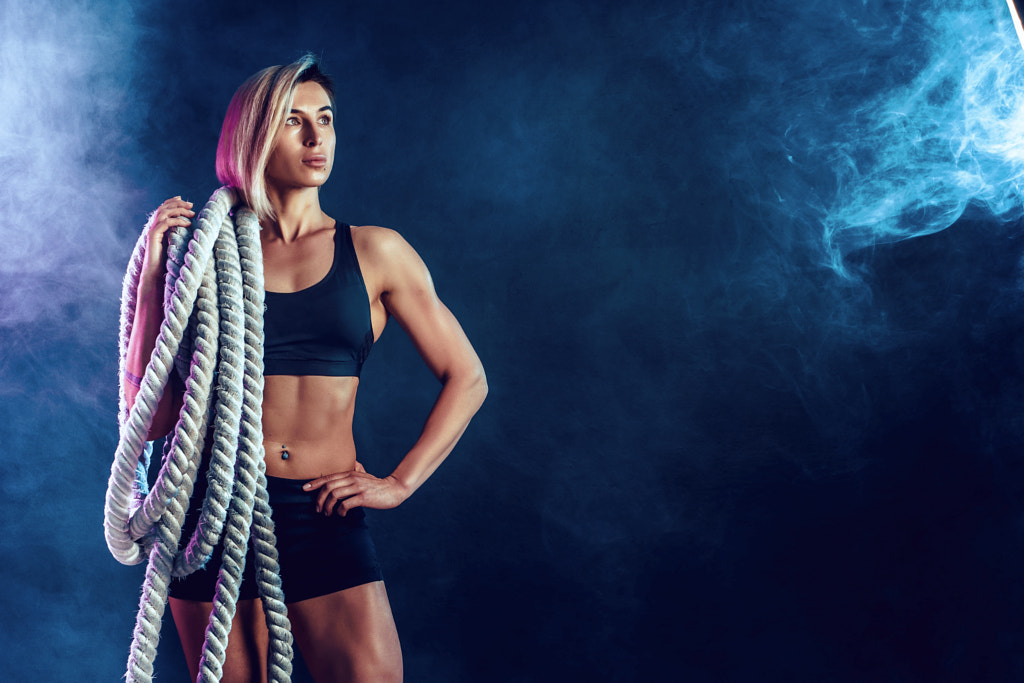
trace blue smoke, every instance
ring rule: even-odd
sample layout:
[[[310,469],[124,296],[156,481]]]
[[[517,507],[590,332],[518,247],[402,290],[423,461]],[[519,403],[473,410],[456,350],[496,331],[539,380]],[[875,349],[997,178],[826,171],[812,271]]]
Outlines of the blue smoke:
[[[4,247],[0,265],[0,335],[5,351],[0,357],[0,397],[36,390],[14,372],[32,377],[45,391],[36,391],[37,401],[46,397],[56,405],[67,405],[67,401],[98,406],[98,384],[93,377],[70,376],[57,366],[63,362],[81,368],[111,363],[111,349],[96,342],[116,334],[116,312],[109,302],[116,301],[135,220],[131,218],[139,194],[125,176],[128,160],[137,155],[133,138],[146,122],[146,111],[129,97],[138,32],[130,3],[114,0],[101,3],[53,3],[12,0],[0,9],[0,164],[0,242]]]
[[[899,3],[866,2],[838,7],[833,3],[800,4],[800,8],[764,6],[734,13],[734,19],[698,41],[681,41],[678,51],[720,89],[737,88],[737,97],[746,98],[735,114],[728,132],[736,137],[723,161],[731,182],[741,186],[778,231],[804,243],[812,260],[856,281],[860,267],[850,257],[874,246],[930,234],[949,227],[966,213],[1013,221],[1023,216],[1020,190],[1024,173],[1024,56],[1004,0],[963,0],[959,2]]]
[[[836,186],[834,201],[824,209],[824,241],[829,265],[838,273],[847,274],[843,261],[845,254],[878,244],[934,233],[953,224],[971,204],[983,208],[996,217],[1014,221],[1022,215],[1020,192],[1024,168],[1024,55],[1004,3],[974,2],[959,8],[931,12],[917,47],[929,55],[923,68],[907,83],[886,88],[854,111],[852,117],[842,122],[831,150],[824,150],[835,172]]]
[[[37,677],[19,667],[15,653],[38,652],[75,662],[78,669],[106,679],[123,667],[123,648],[129,642],[130,626],[96,618],[100,611],[79,602],[95,585],[118,604],[131,605],[139,586],[102,555],[102,497],[115,437],[117,300],[130,246],[141,227],[140,192],[130,178],[140,152],[134,138],[148,125],[146,108],[133,99],[132,88],[141,31],[129,0],[70,2],[59,0],[4,0],[0,6],[0,442],[4,445],[0,465],[0,524],[4,529],[0,555],[11,560],[5,576],[0,622],[10,638],[3,669],[12,680]],[[47,677],[74,678],[78,673],[55,671]]]

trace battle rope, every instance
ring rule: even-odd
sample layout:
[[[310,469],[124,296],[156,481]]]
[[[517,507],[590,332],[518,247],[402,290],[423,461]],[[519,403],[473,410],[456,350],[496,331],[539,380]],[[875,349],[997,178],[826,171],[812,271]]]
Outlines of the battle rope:
[[[170,234],[164,302],[164,320],[132,410],[128,410],[122,385],[119,413],[120,435],[106,494],[104,525],[108,549],[122,564],[148,563],[128,662],[127,681],[150,681],[171,577],[185,576],[206,564],[223,535],[223,554],[197,680],[207,682],[221,679],[230,626],[235,610],[250,536],[255,545],[257,583],[269,631],[268,680],[281,683],[291,680],[292,638],[281,586],[266,480],[261,428],[264,284],[258,220],[245,205],[230,213],[238,198],[228,187],[214,193],[190,229],[177,229]],[[151,491],[148,482],[152,445],[145,439],[176,362],[185,375],[184,404],[172,434],[165,441],[161,467]],[[134,321],[138,282],[147,244],[145,230],[133,250],[122,289],[119,379],[124,382],[128,341]],[[197,528],[183,549],[179,550],[185,515],[195,483],[211,418],[213,431],[207,490]]]

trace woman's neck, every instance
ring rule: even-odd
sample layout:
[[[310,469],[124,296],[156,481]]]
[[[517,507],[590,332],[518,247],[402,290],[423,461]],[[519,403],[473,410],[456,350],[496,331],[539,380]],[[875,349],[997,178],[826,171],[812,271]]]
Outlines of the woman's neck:
[[[284,190],[268,186],[267,190],[270,201],[275,211],[275,217],[262,227],[289,244],[307,233],[323,227],[324,223],[330,220],[320,208],[318,188],[296,188],[292,190]]]

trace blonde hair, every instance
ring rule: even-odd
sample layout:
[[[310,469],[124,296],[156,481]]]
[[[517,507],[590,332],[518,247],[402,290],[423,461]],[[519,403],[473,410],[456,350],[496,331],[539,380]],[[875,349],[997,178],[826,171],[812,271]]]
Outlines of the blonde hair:
[[[224,119],[216,154],[216,173],[220,182],[237,190],[246,204],[255,212],[261,223],[266,219],[273,219],[275,214],[266,191],[265,170],[272,151],[276,132],[281,126],[296,86],[301,82],[313,81],[324,87],[334,107],[334,89],[330,78],[321,70],[318,58],[308,52],[298,60],[286,65],[269,67],[258,72],[246,80],[233,95]]]

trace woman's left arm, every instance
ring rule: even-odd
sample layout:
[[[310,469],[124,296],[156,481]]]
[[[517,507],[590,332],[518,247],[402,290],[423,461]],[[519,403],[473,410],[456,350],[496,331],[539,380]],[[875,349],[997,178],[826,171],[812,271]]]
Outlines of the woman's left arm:
[[[395,231],[374,227],[368,265],[381,273],[380,297],[388,314],[405,329],[425,363],[442,384],[442,389],[429,415],[419,438],[390,476],[380,479],[364,472],[355,471],[322,477],[305,485],[307,490],[321,489],[317,503],[318,509],[326,514],[343,514],[354,507],[393,508],[409,497],[438,467],[453,449],[487,394],[487,384],[482,364],[455,317],[437,297],[429,272],[415,250]]]

